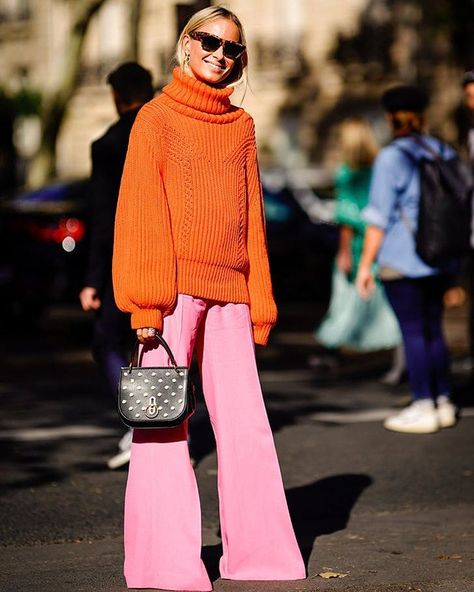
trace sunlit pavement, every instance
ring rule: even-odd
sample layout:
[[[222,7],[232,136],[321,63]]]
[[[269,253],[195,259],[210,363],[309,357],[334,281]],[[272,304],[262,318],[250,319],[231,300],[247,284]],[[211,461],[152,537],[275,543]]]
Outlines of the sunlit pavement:
[[[308,566],[308,580],[296,582],[264,583],[233,582],[217,579],[220,548],[215,480],[217,466],[213,440],[204,409],[201,404],[192,426],[192,452],[197,462],[196,472],[202,496],[204,559],[218,591],[296,591],[300,590],[466,592],[474,591],[474,419],[473,395],[468,385],[469,371],[465,363],[464,311],[450,312],[446,326],[455,360],[455,396],[463,406],[461,420],[455,428],[424,436],[389,433],[382,428],[383,417],[409,401],[407,385],[387,388],[377,382],[390,360],[386,353],[359,356],[348,353],[337,359],[323,355],[316,369],[307,365],[308,356],[318,354],[310,333],[317,313],[307,305],[283,306],[280,324],[268,348],[259,350],[261,377],[297,536]],[[0,380],[2,411],[0,423],[2,489],[0,523],[1,554],[0,587],[1,592],[28,591],[121,591],[126,589],[121,573],[122,556],[121,519],[126,470],[109,471],[104,463],[115,451],[122,429],[116,417],[114,403],[100,390],[100,377],[87,349],[91,323],[76,308],[57,308],[43,323],[47,333],[2,335],[3,371]]]

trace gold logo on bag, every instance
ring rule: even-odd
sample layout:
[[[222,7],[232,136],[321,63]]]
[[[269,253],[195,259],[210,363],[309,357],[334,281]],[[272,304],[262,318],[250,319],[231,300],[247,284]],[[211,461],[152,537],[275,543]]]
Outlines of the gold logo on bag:
[[[151,419],[157,416],[159,412],[158,408],[156,404],[156,400],[155,396],[151,396],[147,407],[145,413],[146,416]]]

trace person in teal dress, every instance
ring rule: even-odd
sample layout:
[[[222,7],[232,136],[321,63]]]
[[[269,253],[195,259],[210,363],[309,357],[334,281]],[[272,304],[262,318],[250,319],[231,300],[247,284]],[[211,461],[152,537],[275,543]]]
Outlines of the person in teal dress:
[[[355,282],[363,245],[366,224],[360,214],[367,204],[371,177],[372,163],[378,150],[376,141],[368,123],[362,119],[353,117],[344,121],[341,125],[340,144],[342,163],[337,171],[335,180],[336,196],[335,221],[340,225],[340,239],[333,272],[331,297],[328,312],[314,333],[318,342],[327,348],[336,349],[344,346],[357,351],[372,351],[384,349],[398,348],[401,342],[400,330],[395,316],[384,295],[383,289],[379,284],[369,300],[363,300],[358,294],[355,288]],[[394,358],[394,366],[384,378],[385,383],[397,382],[403,370],[401,362],[401,353],[398,349]]]

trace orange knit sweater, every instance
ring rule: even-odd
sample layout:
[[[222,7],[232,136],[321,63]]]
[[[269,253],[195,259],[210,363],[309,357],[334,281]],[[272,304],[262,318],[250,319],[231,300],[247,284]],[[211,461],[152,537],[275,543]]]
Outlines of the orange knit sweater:
[[[113,270],[115,298],[119,309],[131,313],[132,328],[153,327],[162,330],[162,317],[171,313],[179,293],[221,302],[249,303],[255,343],[266,344],[270,330],[276,321],[277,312],[272,293],[266,242],[262,194],[257,162],[253,119],[242,109],[232,106],[229,99],[232,88],[216,89],[190,77],[176,67],[171,83],[164,88],[161,95],[144,106],[139,113],[131,133],[116,212]]]

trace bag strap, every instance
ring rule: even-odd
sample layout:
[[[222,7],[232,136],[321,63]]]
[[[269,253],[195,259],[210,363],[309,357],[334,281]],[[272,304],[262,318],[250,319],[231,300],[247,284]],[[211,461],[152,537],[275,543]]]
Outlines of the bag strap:
[[[159,343],[165,350],[169,358],[174,369],[177,370],[177,363],[173,354],[169,346],[165,340],[160,334],[156,333],[155,338]],[[130,372],[134,365],[138,367],[138,357],[140,342],[136,340],[132,353],[129,368]]]

